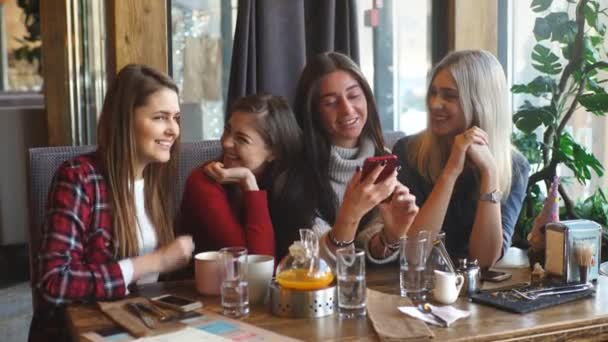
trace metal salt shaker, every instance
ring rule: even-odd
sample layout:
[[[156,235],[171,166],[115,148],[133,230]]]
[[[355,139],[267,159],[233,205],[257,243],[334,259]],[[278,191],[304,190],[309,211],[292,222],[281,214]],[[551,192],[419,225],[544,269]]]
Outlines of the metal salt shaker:
[[[480,274],[480,270],[477,259],[468,260],[468,262],[466,258],[458,259],[458,263],[457,274],[461,274],[464,279],[464,283],[462,287],[460,292],[460,296],[465,296],[469,297],[479,291],[481,285]]]

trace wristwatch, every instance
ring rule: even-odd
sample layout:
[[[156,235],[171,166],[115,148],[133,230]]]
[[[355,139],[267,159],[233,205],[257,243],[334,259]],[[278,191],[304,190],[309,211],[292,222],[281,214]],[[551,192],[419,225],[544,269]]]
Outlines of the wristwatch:
[[[486,201],[494,203],[498,203],[501,201],[502,197],[502,193],[497,189],[487,193],[481,194],[479,198],[480,201]]]

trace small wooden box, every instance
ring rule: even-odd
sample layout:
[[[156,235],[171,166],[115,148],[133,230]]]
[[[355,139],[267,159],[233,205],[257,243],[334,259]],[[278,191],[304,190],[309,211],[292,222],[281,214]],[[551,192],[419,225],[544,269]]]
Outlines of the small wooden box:
[[[580,281],[579,269],[574,247],[576,242],[585,241],[591,245],[594,251],[592,264],[589,268],[588,280],[596,280],[599,274],[599,270],[602,230],[601,225],[593,221],[587,220],[569,220],[565,221],[546,224],[546,231],[545,269],[550,275],[560,277],[566,282],[576,282]]]

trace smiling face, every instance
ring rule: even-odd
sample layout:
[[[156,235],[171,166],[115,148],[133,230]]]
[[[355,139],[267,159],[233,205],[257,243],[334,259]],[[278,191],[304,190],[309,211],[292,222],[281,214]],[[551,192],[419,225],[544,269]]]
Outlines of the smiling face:
[[[270,148],[265,142],[262,136],[257,130],[257,117],[264,114],[237,112],[231,113],[229,121],[226,124],[221,140],[223,151],[223,163],[226,168],[239,167],[244,167],[250,169],[255,176],[259,176],[264,172],[267,162],[272,161],[274,157]]]
[[[465,116],[460,104],[458,88],[455,81],[447,67],[437,72],[430,87],[427,97],[427,102],[429,113],[429,125],[431,130],[435,135],[440,136],[452,137],[463,132],[466,128]]]
[[[133,123],[136,147],[135,175],[137,179],[142,178],[144,169],[149,163],[158,162],[165,162],[169,161],[171,153],[171,148],[180,133],[179,118],[180,120],[180,110],[178,96],[174,90],[164,88],[149,95],[144,105],[134,109],[134,119]]]
[[[331,144],[342,147],[352,148],[357,146],[359,138],[367,120],[367,101],[364,93],[358,81],[347,72],[342,70],[338,70],[330,73],[323,78],[320,85],[319,108],[320,117],[323,127],[330,138]]]

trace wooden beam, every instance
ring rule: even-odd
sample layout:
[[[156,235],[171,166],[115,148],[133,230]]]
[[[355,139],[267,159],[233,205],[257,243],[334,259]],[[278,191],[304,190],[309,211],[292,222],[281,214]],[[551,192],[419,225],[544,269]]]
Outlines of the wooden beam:
[[[449,6],[453,6],[452,12],[453,42],[451,42],[450,50],[477,49],[484,49],[497,55],[498,9],[498,1],[480,0],[449,0]]]
[[[40,9],[42,52],[42,71],[44,82],[44,95],[46,111],[49,145],[73,145],[71,112],[70,67],[70,51],[71,47],[69,31],[68,0],[58,0],[56,1],[40,1]]]
[[[131,63],[140,63],[152,66],[163,72],[168,72],[167,23],[167,1],[161,0],[108,0],[106,4],[108,56],[107,65],[108,78],[110,79],[124,66]]]

